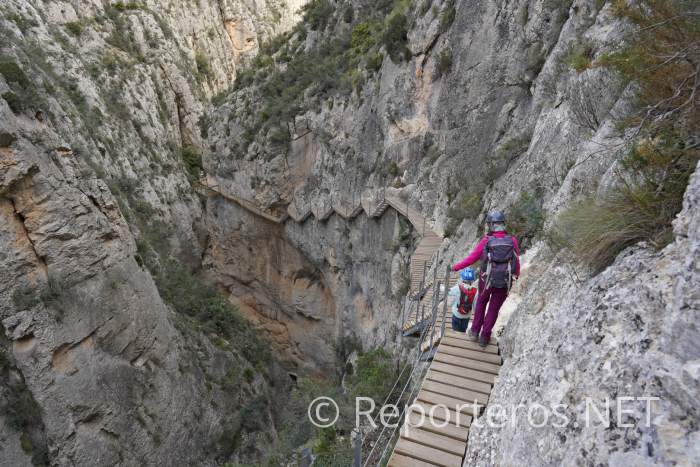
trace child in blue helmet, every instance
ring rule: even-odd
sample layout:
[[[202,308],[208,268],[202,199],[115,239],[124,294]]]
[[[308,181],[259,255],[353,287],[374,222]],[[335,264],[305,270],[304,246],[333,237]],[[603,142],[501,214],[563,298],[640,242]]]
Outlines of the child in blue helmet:
[[[467,268],[460,272],[460,278],[459,283],[450,289],[448,295],[452,300],[452,330],[459,332],[466,332],[468,326],[470,314],[476,301],[477,288],[473,283],[476,278],[476,274],[472,268]]]

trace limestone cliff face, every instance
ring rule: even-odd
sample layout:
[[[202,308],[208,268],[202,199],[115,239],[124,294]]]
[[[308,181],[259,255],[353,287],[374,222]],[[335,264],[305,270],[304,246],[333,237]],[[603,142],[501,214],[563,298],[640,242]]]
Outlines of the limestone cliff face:
[[[280,381],[274,365],[262,372],[226,342],[216,344],[187,318],[176,314],[165,304],[146,265],[154,244],[193,268],[198,268],[206,245],[203,204],[192,188],[201,138],[197,123],[208,98],[231,85],[240,62],[256,52],[260,41],[293,25],[298,2],[264,1],[253,4],[235,1],[165,2],[42,2],[11,0],[0,5],[0,307],[0,385],[1,465],[51,464],[56,465],[205,465],[231,460],[254,463],[273,440],[272,404],[258,404],[258,430],[268,433],[257,437],[236,415],[257,397],[267,400],[270,381]]]
[[[524,1],[507,3],[435,1],[409,7],[404,13],[409,23],[407,38],[408,59],[394,60],[385,53],[376,73],[358,66],[362,84],[352,89],[320,93],[312,87],[306,90],[301,112],[281,125],[291,141],[280,144],[274,130],[265,125],[251,140],[248,132],[275,97],[270,97],[265,76],[272,76],[266,67],[256,72],[263,82],[241,87],[212,115],[204,166],[225,190],[269,208],[302,215],[313,214],[306,223],[318,226],[330,210],[364,209],[369,213],[379,204],[385,189],[396,189],[409,205],[423,211],[436,231],[454,233],[444,244],[440,257],[452,261],[476,238],[479,213],[491,208],[509,208],[524,194],[532,195],[539,207],[554,212],[577,194],[590,188],[613,166],[615,141],[611,110],[623,115],[627,106],[624,90],[610,71],[595,67],[578,74],[564,62],[572,46],[586,40],[592,56],[603,53],[610,45],[619,42],[624,26],[612,16],[609,5],[591,1],[561,2]],[[341,43],[357,25],[376,21],[363,2],[338,2],[325,28],[293,33],[287,49],[301,55],[338,36]],[[300,251],[325,241],[322,228],[302,237],[286,236]],[[452,212],[465,198],[472,198],[474,214],[455,216]],[[355,308],[353,297],[343,297],[334,291],[335,308]],[[370,342],[390,341],[390,334],[379,329],[364,329],[359,333],[379,336]],[[357,250],[348,241],[344,254],[355,258]],[[406,278],[394,274],[392,287],[395,291]],[[226,267],[222,257],[211,262],[214,270]],[[581,110],[581,99],[595,101],[594,107]],[[450,55],[448,70],[439,62],[444,54]],[[284,62],[287,50],[269,60]],[[354,10],[350,23],[343,11]],[[289,71],[279,79],[294,80]],[[383,295],[374,291],[370,302]]]
[[[435,1],[407,2],[330,0],[280,41],[261,48],[271,36],[292,30],[304,1],[88,2],[8,0],[0,6],[0,188],[0,406],[26,409],[0,411],[3,465],[190,464],[255,463],[275,440],[275,403],[284,404],[285,376],[275,363],[263,372],[248,353],[167,306],[153,277],[168,255],[213,280],[274,343],[274,353],[296,371],[329,373],[337,363],[335,354],[346,338],[359,338],[365,346],[394,346],[409,257],[417,233],[391,209],[379,218],[372,216],[388,188],[431,219],[431,228],[446,235],[438,268],[462,255],[476,241],[485,210],[511,207],[525,197],[547,216],[553,216],[581,195],[611,185],[621,141],[614,122],[628,114],[633,94],[605,68],[572,69],[567,60],[582,43],[590,60],[618,45],[627,26],[613,15],[610,3],[591,0]],[[658,429],[636,431],[569,428],[562,437],[550,429],[476,429],[466,459],[480,465],[587,463],[661,463],[697,459],[697,330],[692,313],[697,309],[697,175],[676,226],[676,240],[660,254],[640,245],[624,253],[611,268],[591,279],[581,275],[542,243],[532,246],[530,276],[521,283],[522,301],[501,335],[506,362],[493,401],[577,401],[583,396],[648,391],[662,398]],[[256,203],[258,208],[294,216],[276,224],[220,196],[202,197],[192,188],[202,169],[227,192]],[[329,69],[346,67],[343,76],[323,75],[287,103],[283,89],[295,83],[274,71],[315,69],[316,59]],[[366,33],[388,18],[396,35],[384,45]],[[289,67],[289,57],[320,50],[302,67]],[[359,55],[336,55],[347,44],[364,51]],[[265,53],[247,73],[241,70],[261,49]],[[366,23],[365,33],[351,34],[360,23]],[[216,94],[216,109],[204,111]]]
[[[549,220],[583,194],[601,192],[613,183],[620,153],[625,147],[615,123],[630,113],[633,94],[609,69],[592,67],[576,70],[569,64],[571,53],[584,44],[589,61],[617,46],[629,26],[613,15],[611,4],[589,0],[564,1],[454,2],[437,0],[414,5],[404,11],[409,26],[407,36],[408,58],[391,60],[386,53],[376,73],[360,66],[353,78],[364,85],[324,93],[308,87],[299,113],[279,126],[289,131],[289,143],[280,143],[279,129],[258,118],[272,86],[255,82],[236,91],[212,116],[206,168],[228,190],[268,208],[315,214],[302,224],[314,226],[303,236],[285,235],[301,251],[326,241],[319,219],[331,207],[376,207],[386,186],[394,186],[412,206],[433,219],[432,228],[449,236],[442,245],[439,272],[446,262],[461,258],[479,237],[484,212],[496,208],[509,210],[525,198]],[[694,446],[698,375],[696,368],[698,332],[694,320],[697,259],[693,221],[697,173],[676,228],[676,242],[659,254],[642,245],[624,253],[612,267],[590,280],[542,244],[532,246],[530,277],[521,284],[523,299],[506,325],[502,340],[506,362],[494,392],[494,402],[570,403],[572,414],[580,414],[580,399],[585,396],[658,395],[659,425],[650,429],[601,428],[531,429],[521,424],[499,430],[478,428],[470,439],[467,461],[480,465],[548,465],[610,462],[617,465],[686,462],[699,458]],[[339,12],[352,5],[356,16],[349,22],[339,13],[326,21],[327,25],[290,38],[291,50],[307,52],[330,38],[347,34],[364,20],[365,2],[333,2]],[[335,308],[356,307],[351,298],[333,293]],[[377,323],[367,323],[386,343],[391,342],[391,335],[372,328]],[[212,268],[223,271],[224,262],[213,257]],[[348,247],[344,254],[356,259],[356,249]],[[263,129],[251,137],[247,130],[256,126]],[[270,73],[263,69],[256,76],[263,78]],[[285,61],[283,52],[273,59]],[[370,290],[370,301],[379,295]]]
[[[387,332],[397,333],[393,326],[387,328],[386,323],[395,323],[399,315],[400,293],[392,287],[392,276],[404,277],[411,244],[409,239],[402,245],[398,239],[409,229],[393,210],[377,219],[369,219],[363,214],[348,221],[336,215],[321,223],[310,219],[300,224],[290,219],[282,225],[260,218],[224,199],[212,198],[208,205],[208,221],[211,228],[210,246],[206,253],[205,265],[216,280],[229,291],[231,298],[259,328],[276,342],[281,358],[303,371],[332,373],[338,365],[336,351],[342,338],[359,338],[369,346],[387,342]]]

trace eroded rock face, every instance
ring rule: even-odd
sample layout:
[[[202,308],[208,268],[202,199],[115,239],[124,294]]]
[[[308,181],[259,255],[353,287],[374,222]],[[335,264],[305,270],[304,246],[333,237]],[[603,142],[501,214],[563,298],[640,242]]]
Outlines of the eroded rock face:
[[[212,113],[204,165],[227,191],[266,207],[290,211],[300,218],[308,214],[321,219],[334,208],[353,209],[360,206],[370,213],[388,187],[395,186],[411,208],[421,209],[436,232],[455,231],[451,239],[444,244],[438,271],[443,272],[445,263],[457,258],[479,237],[476,214],[455,223],[450,205],[458,211],[467,194],[475,193],[476,212],[512,206],[524,194],[532,195],[542,209],[555,212],[583,191],[596,188],[599,179],[611,170],[616,151],[604,149],[617,143],[611,111],[624,116],[629,98],[609,70],[597,68],[578,73],[564,63],[572,44],[584,39],[591,44],[592,55],[600,54],[619,41],[624,28],[605,4],[582,0],[574,2],[518,2],[503,4],[480,2],[457,5],[454,23],[447,29],[440,24],[450,2],[434,2],[433,8],[409,10],[411,27],[407,45],[413,55],[406,61],[396,63],[386,56],[377,75],[361,69],[366,82],[361,89],[346,97],[338,93],[325,100],[308,93],[308,108],[287,124],[292,140],[288,145],[271,142],[262,131],[247,145],[242,143],[264,97],[252,86],[232,93],[230,100]],[[324,32],[310,31],[297,50],[305,50],[351,28],[336,16],[337,25]],[[450,72],[438,73],[439,53],[451,51],[452,63]],[[354,301],[334,294],[337,307],[354,307]],[[303,251],[309,238],[292,238],[290,242]],[[359,13],[366,6],[361,2],[343,2]],[[595,102],[595,108],[581,109],[581,100]],[[355,248],[343,252],[350,257],[357,255]],[[394,280],[394,291],[401,280]]]
[[[241,423],[236,417],[252,395],[269,399],[269,382],[278,380],[275,364],[265,376],[229,345],[212,345],[210,338],[164,303],[144,262],[144,245],[155,241],[183,263],[198,268],[206,241],[202,201],[194,191],[181,154],[202,144],[198,121],[209,97],[231,85],[240,59],[229,41],[219,1],[201,1],[196,8],[185,2],[54,2],[46,3],[11,0],[2,4],[0,15],[0,243],[0,322],[7,340],[0,343],[1,356],[10,362],[12,382],[1,381],[2,404],[12,388],[21,386],[27,401],[34,401],[38,407],[24,425],[0,413],[2,440],[1,465],[19,465],[30,462],[33,442],[38,452],[42,439],[52,465],[182,465],[210,465],[225,461],[258,462],[267,446],[274,441],[274,430],[245,440],[233,450],[233,441],[221,435],[240,433]],[[234,1],[252,32],[263,40],[280,28],[270,17],[275,7],[287,19],[282,2],[270,1],[249,5]],[[271,426],[271,405],[257,416],[261,426]],[[241,377],[247,367],[253,378]]]
[[[399,297],[392,292],[391,267],[395,262],[401,278],[405,273],[410,245],[399,245],[398,240],[400,227],[397,215],[392,211],[377,219],[367,219],[363,214],[349,221],[336,215],[323,222],[311,219],[301,224],[289,219],[281,225],[256,216],[226,199],[216,197],[209,201],[208,210],[211,238],[205,264],[216,281],[228,290],[233,301],[277,343],[280,358],[308,371],[329,373],[336,369],[336,343],[343,337],[358,337],[369,347],[388,341],[386,332],[396,332],[386,322],[397,323]]]
[[[385,57],[378,75],[363,71],[363,90],[322,100],[307,92],[310,107],[288,124],[292,141],[287,147],[258,136],[249,144],[240,144],[256,115],[256,86],[235,92],[229,101],[213,113],[206,165],[229,189],[266,207],[292,207],[294,213],[323,213],[332,205],[356,206],[378,198],[384,186],[396,185],[412,207],[432,218],[435,231],[456,230],[441,248],[442,265],[463,257],[481,235],[479,224],[486,210],[511,208],[525,195],[536,198],[536,207],[549,220],[583,194],[604,190],[613,182],[619,151],[626,149],[615,122],[629,114],[633,95],[609,70],[596,66],[577,72],[566,63],[573,47],[584,43],[592,60],[618,45],[628,26],[613,15],[611,4],[579,0],[567,2],[456,2],[455,22],[446,30],[440,26],[441,13],[449,3],[437,1],[422,13],[410,11],[409,59],[398,64]],[[651,407],[660,415],[656,429],[599,428],[532,429],[520,423],[500,430],[474,429],[466,463],[514,465],[690,463],[697,459],[697,368],[696,283],[697,257],[693,224],[698,175],[686,196],[686,209],[677,222],[675,243],[658,255],[641,245],[624,253],[612,267],[593,279],[575,282],[575,273],[542,244],[536,249],[521,305],[515,310],[502,338],[507,359],[491,401],[505,404],[535,401],[570,404],[570,415],[581,414],[580,398],[626,395],[657,395],[663,399]],[[451,226],[450,207],[458,207],[463,196],[479,192],[476,213]],[[451,72],[437,74],[439,51],[451,51]],[[303,43],[306,49],[330,37],[314,30]],[[312,237],[289,237],[294,245],[303,249]],[[354,303],[335,294],[337,309]],[[634,403],[633,419],[642,416],[640,404]],[[362,2],[348,2],[359,9]]]

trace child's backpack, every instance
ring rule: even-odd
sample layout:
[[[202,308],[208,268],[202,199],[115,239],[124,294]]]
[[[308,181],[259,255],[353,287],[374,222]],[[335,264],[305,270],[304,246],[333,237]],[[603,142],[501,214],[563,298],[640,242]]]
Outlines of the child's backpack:
[[[485,288],[510,288],[512,276],[515,272],[516,265],[514,244],[512,236],[506,235],[502,237],[489,236],[487,243],[482,254],[481,265],[482,273],[485,273]]]
[[[466,316],[473,307],[474,301],[477,291],[476,287],[467,287],[463,284],[459,284],[460,295],[459,299],[458,310],[460,314]]]

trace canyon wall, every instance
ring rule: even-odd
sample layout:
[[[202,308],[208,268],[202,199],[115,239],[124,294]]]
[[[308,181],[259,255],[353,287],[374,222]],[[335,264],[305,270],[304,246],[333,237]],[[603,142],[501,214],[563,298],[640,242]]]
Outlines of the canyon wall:
[[[210,97],[232,85],[238,65],[256,53],[261,42],[293,25],[300,2],[263,1],[254,3],[233,1],[164,2],[38,1],[10,0],[0,5],[0,257],[0,403],[1,465],[103,465],[184,464],[213,465],[230,460],[255,462],[275,439],[273,415],[278,397],[270,398],[269,387],[277,382],[282,395],[288,377],[273,363],[264,369],[236,343],[215,338],[196,321],[173,311],[152,280],[169,254],[186,267],[198,269],[207,243],[203,199],[193,190],[201,142],[198,120]],[[258,422],[242,422],[240,413],[256,409]]]
[[[609,2],[591,0],[435,1],[316,0],[303,16],[297,12],[303,0],[130,2],[9,0],[0,7],[0,256],[0,353],[1,457],[6,465],[193,464],[259,463],[278,439],[279,407],[285,405],[290,373],[330,374],[354,346],[401,349],[396,334],[410,255],[420,232],[392,209],[373,217],[388,189],[429,218],[429,227],[445,236],[436,269],[462,256],[480,236],[485,211],[525,212],[536,223],[523,232],[523,246],[531,248],[531,265],[520,286],[523,298],[501,334],[505,363],[493,401],[571,401],[573,415],[582,396],[636,392],[659,396],[660,424],[652,430],[584,429],[475,428],[466,461],[481,465],[588,463],[672,463],[697,458],[697,343],[697,215],[697,175],[692,183],[671,244],[659,253],[644,243],[625,251],[611,267],[594,276],[542,242],[544,228],[578,199],[614,186],[626,135],[617,124],[634,109],[635,91],[609,68],[592,64],[617,47],[631,27]],[[222,190],[286,220],[276,223],[198,185],[203,173],[216,180]],[[193,296],[216,300],[201,278],[209,280],[255,327],[248,327],[217,300],[200,315]]]
[[[282,65],[279,73],[262,63],[251,71],[259,79],[240,86],[213,115],[206,166],[230,190],[269,209],[322,213],[330,206],[376,206],[390,186],[430,219],[432,228],[446,235],[437,269],[464,256],[480,236],[485,212],[492,209],[525,214],[536,226],[521,233],[524,248],[531,248],[529,274],[519,286],[524,297],[500,336],[506,361],[493,394],[493,402],[508,405],[528,402],[569,404],[569,415],[581,415],[581,398],[626,395],[660,397],[653,428],[605,426],[536,429],[525,426],[526,419],[507,429],[479,428],[471,435],[465,465],[549,465],[611,462],[616,465],[685,463],[699,456],[692,448],[697,437],[697,349],[696,259],[697,227],[693,223],[697,186],[690,185],[684,211],[676,222],[675,241],[661,252],[644,243],[622,253],[616,263],[597,276],[575,264],[569,253],[552,250],[541,238],[557,216],[583,197],[604,193],[618,183],[622,157],[629,149],[628,135],[619,123],[634,110],[636,89],[607,67],[591,65],[619,47],[631,27],[609,2],[575,1],[457,2],[439,1],[379,3],[374,11],[363,1],[333,2],[335,13],[295,34],[270,57]],[[308,86],[297,99],[276,83],[302,83],[306,75],[298,69],[305,55],[321,61],[336,53],[354,65],[329,87]],[[389,46],[363,36],[364,28],[384,27],[384,37],[392,31],[392,17],[407,21],[405,50],[390,58]],[[273,108],[284,116],[289,109],[271,104],[289,98],[293,119],[279,121],[266,111]],[[642,408],[638,402],[628,420],[643,422]],[[390,18],[377,27],[376,10]],[[289,239],[300,248],[310,237]],[[312,242],[322,242],[323,236],[311,233]],[[377,49],[380,62],[369,61]],[[358,60],[355,51],[367,47]]]

